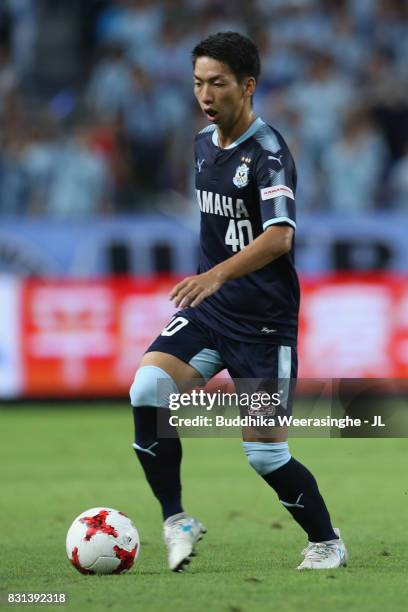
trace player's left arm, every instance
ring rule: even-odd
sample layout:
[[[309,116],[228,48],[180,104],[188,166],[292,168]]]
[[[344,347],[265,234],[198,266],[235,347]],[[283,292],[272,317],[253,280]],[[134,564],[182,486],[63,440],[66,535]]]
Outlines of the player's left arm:
[[[287,150],[272,154],[264,150],[256,164],[255,177],[259,192],[261,216],[264,232],[242,250],[205,273],[185,278],[172,289],[170,296],[174,301],[176,307],[197,306],[207,297],[214,293],[227,281],[239,278],[262,268],[290,251],[296,226],[294,200],[294,194],[296,183],[296,173],[293,161]]]

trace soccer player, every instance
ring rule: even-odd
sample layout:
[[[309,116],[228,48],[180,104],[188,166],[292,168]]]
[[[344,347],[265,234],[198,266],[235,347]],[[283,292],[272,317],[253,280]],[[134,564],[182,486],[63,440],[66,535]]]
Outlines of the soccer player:
[[[260,71],[258,48],[247,38],[235,32],[224,32],[209,37],[196,46],[192,52],[195,96],[209,123],[197,136],[195,143],[197,199],[201,212],[200,257],[199,273],[183,280],[172,289],[171,296],[179,310],[145,354],[130,390],[135,426],[134,448],[150,485],[162,508],[169,566],[172,571],[182,571],[194,553],[194,546],[206,530],[201,523],[184,512],[181,499],[180,465],[182,456],[181,443],[176,431],[158,436],[158,423],[168,423],[169,412],[165,397],[158,393],[158,380],[165,380],[172,392],[180,392],[210,378],[226,367],[233,379],[295,379],[297,371],[296,347],[299,299],[299,287],[294,265],[293,243],[296,226],[295,207],[296,172],[292,157],[282,136],[253,112],[252,101]],[[338,530],[333,528],[327,508],[312,473],[289,454],[286,430],[276,428],[274,435],[266,439],[254,429],[246,428],[243,433],[243,445],[250,465],[277,494],[279,499],[307,534],[309,542],[299,569],[326,569],[346,565],[347,552]],[[290,397],[282,400],[289,406]]]

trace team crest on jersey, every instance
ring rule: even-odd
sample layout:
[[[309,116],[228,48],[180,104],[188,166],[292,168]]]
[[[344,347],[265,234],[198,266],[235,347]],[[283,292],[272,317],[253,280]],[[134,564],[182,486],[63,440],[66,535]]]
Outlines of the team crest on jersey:
[[[236,187],[241,188],[245,187],[248,183],[249,169],[248,163],[250,163],[250,158],[244,157],[240,159],[243,163],[237,167],[235,175],[233,178],[233,182]]]

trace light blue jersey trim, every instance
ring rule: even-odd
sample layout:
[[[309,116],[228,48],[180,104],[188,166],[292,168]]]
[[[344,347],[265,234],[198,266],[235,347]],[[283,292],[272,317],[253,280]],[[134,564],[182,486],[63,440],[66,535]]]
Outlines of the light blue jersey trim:
[[[199,130],[198,134],[202,134],[214,131],[215,129],[216,131],[216,126],[215,124],[211,124],[207,126],[200,131]]]
[[[256,136],[256,140],[257,140],[264,150],[274,153],[276,153],[281,149],[281,145],[278,139],[272,129],[267,124],[263,124],[265,125],[259,131]]]
[[[296,223],[291,219],[287,217],[279,217],[277,218],[271,219],[267,221],[263,224],[263,229],[265,229],[270,226],[278,223],[285,222],[289,223],[292,227],[296,229]]]
[[[231,149],[236,147],[246,140],[252,137],[259,129],[263,125],[265,125],[265,123],[259,116],[242,135],[235,141],[225,148],[225,150]],[[214,130],[212,137],[212,141],[215,146],[219,147],[218,138],[218,131]]]

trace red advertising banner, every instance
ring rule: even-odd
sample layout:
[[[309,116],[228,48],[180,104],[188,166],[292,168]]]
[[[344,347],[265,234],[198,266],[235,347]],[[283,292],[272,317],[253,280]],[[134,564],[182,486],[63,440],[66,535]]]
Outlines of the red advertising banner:
[[[299,376],[306,378],[372,378],[389,378],[408,377],[408,279],[403,277],[393,277],[368,274],[366,275],[338,275],[312,280],[303,279],[302,284],[302,292],[299,341]]]
[[[21,316],[22,376],[22,395],[31,397],[112,396],[127,394],[141,356],[175,311],[168,297],[169,291],[177,279],[165,277],[151,280],[131,279],[92,281],[28,281],[23,284]],[[352,377],[408,377],[408,278],[336,276],[302,281],[302,295],[299,346],[300,376],[307,378]]]
[[[49,395],[54,396],[106,396],[126,393],[133,379],[134,373],[143,353],[168,320],[174,309],[168,297],[173,280],[166,278],[151,280],[118,280],[87,282],[26,282],[23,295],[23,334],[24,342],[23,367],[25,383],[24,395],[33,396]]]

